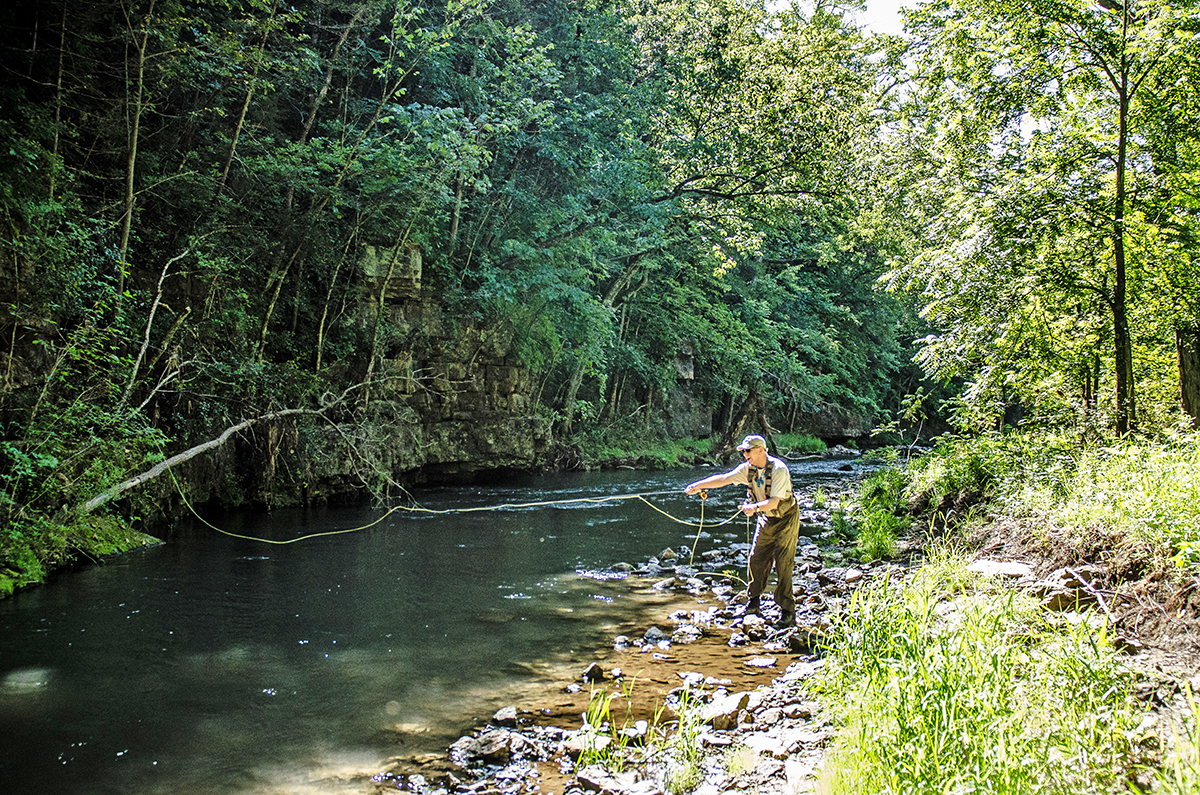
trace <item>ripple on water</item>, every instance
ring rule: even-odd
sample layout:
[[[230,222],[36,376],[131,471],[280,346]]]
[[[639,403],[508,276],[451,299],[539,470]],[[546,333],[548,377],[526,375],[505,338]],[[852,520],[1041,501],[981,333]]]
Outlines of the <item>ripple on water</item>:
[[[37,692],[46,688],[49,684],[52,674],[52,668],[24,668],[14,670],[6,674],[0,686],[0,691],[7,693],[17,694]]]

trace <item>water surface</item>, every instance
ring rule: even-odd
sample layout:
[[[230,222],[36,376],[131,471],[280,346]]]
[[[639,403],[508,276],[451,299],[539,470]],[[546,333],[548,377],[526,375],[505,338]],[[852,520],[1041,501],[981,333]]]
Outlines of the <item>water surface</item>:
[[[707,471],[581,473],[523,477],[498,485],[423,490],[413,495],[423,507],[441,510],[646,493],[653,506],[631,499],[445,514],[415,514],[374,506],[210,517],[225,531],[275,540],[373,525],[369,528],[280,545],[234,538],[193,521],[172,530],[165,544],[63,574],[0,603],[0,775],[5,792],[173,793],[357,792],[362,785],[336,784],[397,754],[440,749],[508,703],[570,675],[617,634],[653,614],[654,598],[637,594],[609,570],[616,561],[640,562],[670,546],[687,554],[745,538],[744,523],[731,523],[696,542],[695,528],[671,520],[700,521],[701,502],[679,490]],[[732,487],[712,494],[704,505],[706,526],[733,515],[740,494]],[[834,462],[791,466],[798,487],[839,477]]]

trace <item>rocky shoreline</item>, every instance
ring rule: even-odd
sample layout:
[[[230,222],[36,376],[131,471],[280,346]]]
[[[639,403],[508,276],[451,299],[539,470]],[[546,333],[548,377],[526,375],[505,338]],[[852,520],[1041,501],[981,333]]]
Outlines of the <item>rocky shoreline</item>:
[[[499,710],[486,725],[453,743],[446,753],[393,759],[373,778],[377,792],[401,790],[431,793],[578,795],[585,792],[639,795],[670,791],[678,768],[670,738],[686,731],[702,754],[692,762],[690,791],[705,793],[753,787],[760,795],[806,791],[814,780],[832,732],[816,703],[805,694],[805,682],[823,666],[815,642],[856,586],[903,572],[900,564],[846,565],[847,547],[829,528],[829,512],[800,497],[804,527],[796,559],[797,625],[777,628],[779,611],[764,593],[760,615],[745,612],[743,587],[749,544],[736,543],[703,552],[696,560],[668,549],[639,566],[617,564],[631,588],[676,592],[688,606],[673,610],[660,626],[648,626],[640,636],[621,635],[562,688],[552,703],[515,705]],[[607,721],[593,727],[599,704],[607,705]]]
[[[839,539],[831,529],[829,511],[813,506],[812,495],[800,495],[804,524],[795,567],[796,626],[778,627],[779,612],[766,592],[760,615],[746,613],[742,585],[749,544],[736,543],[703,552],[697,562],[669,549],[639,566],[617,564],[631,589],[674,594],[673,609],[660,625],[646,627],[639,636],[620,635],[545,702],[500,708],[488,723],[456,741],[445,753],[393,759],[372,779],[377,792],[404,790],[432,795],[587,795],[647,795],[688,792],[711,795],[730,790],[779,795],[812,791],[835,730],[806,685],[823,669],[819,642],[856,589],[878,583],[907,581],[921,563],[921,556],[902,542],[898,561],[862,564],[851,558],[852,541]],[[1095,566],[1013,562],[1019,555],[1001,561],[979,558],[969,568],[1008,581],[1039,598],[1044,608],[1070,621],[1100,619],[1093,606],[1109,611],[1095,585],[1105,577]],[[1179,703],[1184,687],[1200,688],[1200,675],[1190,663],[1182,667],[1142,653],[1144,645],[1128,633],[1115,633],[1111,641],[1143,675],[1138,697],[1167,714],[1158,724],[1165,731],[1185,708]]]

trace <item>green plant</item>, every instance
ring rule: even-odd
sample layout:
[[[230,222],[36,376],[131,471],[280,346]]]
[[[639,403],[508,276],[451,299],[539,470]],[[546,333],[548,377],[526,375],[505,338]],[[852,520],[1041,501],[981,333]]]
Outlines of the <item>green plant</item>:
[[[681,795],[694,789],[702,780],[701,763],[703,752],[699,738],[701,726],[700,702],[694,699],[689,689],[685,687],[679,694],[674,709],[678,718],[674,732],[670,737],[666,748],[667,766],[665,778],[665,789],[671,795]]]
[[[611,703],[615,695],[602,688],[598,691],[593,689],[589,695],[589,701],[585,712],[583,733],[585,740],[578,762],[579,768],[594,764],[601,764],[619,770],[623,764],[623,755],[619,752],[623,745],[623,736],[613,725],[611,719]]]
[[[726,750],[723,760],[726,771],[732,776],[737,776],[750,771],[756,767],[759,759],[757,752],[747,746],[738,744],[731,746]]]
[[[810,454],[823,453],[828,449],[824,441],[816,437],[803,433],[775,434],[774,439],[777,449],[784,455]]]
[[[1179,724],[1172,726],[1173,742],[1168,751],[1167,757],[1161,767],[1152,770],[1160,791],[1172,795],[1193,795],[1200,790],[1200,717],[1198,717],[1196,699],[1190,686],[1185,686],[1184,694],[1189,708],[1187,714],[1181,718]]]
[[[625,713],[618,723],[612,713],[612,704],[618,693],[603,688],[591,691],[584,718],[585,743],[577,764],[581,767],[597,763],[613,771],[622,771],[629,762],[631,742],[644,742],[658,731],[663,705],[656,706],[652,722],[644,724],[635,723],[631,728],[635,677],[629,677],[619,681],[625,705]]]
[[[859,559],[865,562],[889,559],[895,557],[897,550],[897,535],[907,529],[908,524],[907,520],[886,512],[876,510],[867,514],[860,526],[856,541],[856,548]]]
[[[830,526],[837,538],[841,540],[852,540],[855,536],[855,528],[853,523],[844,509],[838,508],[833,511],[830,516]]]
[[[861,792],[860,783],[869,780],[876,791],[903,793],[998,792],[1103,792],[1120,785],[1141,757],[1136,730],[1143,712],[1133,694],[1134,676],[1119,660],[1102,625],[1048,621],[1031,598],[1013,591],[963,587],[959,567],[947,557],[936,567],[920,570],[911,583],[882,582],[856,592],[827,640],[827,665],[814,688],[836,712],[843,725],[824,770],[821,785],[828,794]]]
[[[817,509],[824,509],[826,506],[828,498],[822,486],[818,486],[813,496],[813,507]]]

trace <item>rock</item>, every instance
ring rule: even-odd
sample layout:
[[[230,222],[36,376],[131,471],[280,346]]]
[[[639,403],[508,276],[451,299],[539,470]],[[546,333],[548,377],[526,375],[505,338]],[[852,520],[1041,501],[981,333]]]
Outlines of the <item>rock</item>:
[[[656,626],[652,626],[647,629],[643,637],[648,642],[653,643],[657,643],[664,640],[669,640],[671,635]]]
[[[461,767],[467,767],[476,762],[487,764],[506,764],[511,757],[510,744],[511,734],[506,730],[496,730],[486,731],[478,737],[463,736],[450,746],[451,759]]]
[[[1114,636],[1112,643],[1115,649],[1130,654],[1136,654],[1146,649],[1146,645],[1137,639],[1121,635]]]
[[[660,561],[676,560],[679,557],[677,552],[670,548],[666,548],[660,553],[658,557]]]
[[[499,726],[513,728],[517,727],[518,719],[518,714],[516,706],[507,706],[497,711],[493,716],[493,723]]]
[[[590,683],[604,681],[606,677],[602,668],[598,663],[593,662],[585,669],[582,675],[583,681]]]
[[[822,586],[826,586],[840,584],[844,575],[844,569],[837,567],[826,567],[817,573],[817,580]]]
[[[780,722],[783,717],[783,712],[780,708],[772,707],[764,710],[756,716],[756,724],[768,726],[772,726]]]
[[[612,741],[609,736],[590,731],[579,731],[564,739],[562,743],[563,750],[572,760],[577,760],[586,749],[599,753],[603,752]]]
[[[706,732],[701,736],[701,741],[704,745],[712,747],[720,747],[722,748],[731,746],[734,742],[734,737],[727,733],[718,734],[710,732]]]
[[[797,793],[803,791],[806,787],[806,783],[816,775],[816,764],[790,758],[784,761],[785,775],[788,793]]]
[[[1073,610],[1080,606],[1096,602],[1095,598],[1089,593],[1081,589],[1072,590],[1062,589],[1056,589],[1044,596],[1041,603],[1044,608],[1051,611],[1058,612]]]
[[[996,561],[984,559],[978,559],[967,566],[968,571],[976,572],[987,576],[998,577],[1019,578],[1032,576],[1033,570],[1029,564],[1013,561]]]
[[[817,652],[827,636],[826,632],[818,627],[799,627],[788,636],[788,647],[790,652],[796,654],[812,654]]]
[[[780,739],[766,732],[753,732],[744,738],[744,745],[757,753],[777,759],[786,759],[789,752]]]
[[[611,773],[603,767],[596,765],[590,765],[578,771],[576,775],[577,781],[584,790],[609,795],[623,795],[633,792],[639,781],[634,771],[627,771],[619,773]]]
[[[750,693],[744,691],[736,693],[721,693],[716,696],[701,710],[700,715],[701,722],[718,730],[726,730],[736,726],[739,712],[746,707],[750,699]]]
[[[1104,579],[1107,575],[1107,571],[1105,567],[1093,564],[1088,564],[1071,567],[1063,567],[1051,573],[1046,579],[1059,587],[1070,589],[1086,589],[1093,586],[1096,581]]]

